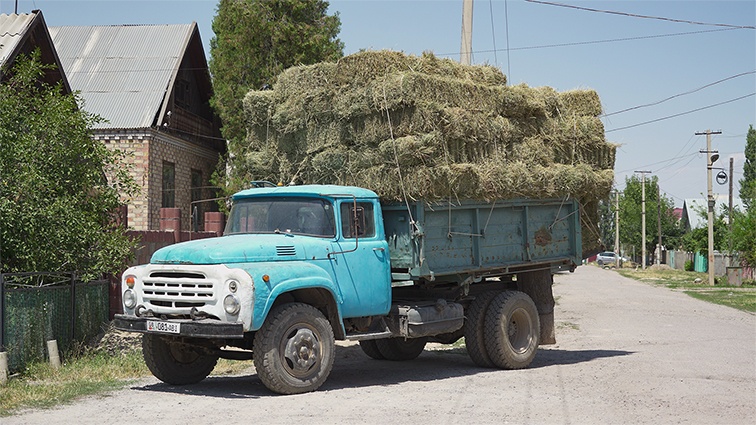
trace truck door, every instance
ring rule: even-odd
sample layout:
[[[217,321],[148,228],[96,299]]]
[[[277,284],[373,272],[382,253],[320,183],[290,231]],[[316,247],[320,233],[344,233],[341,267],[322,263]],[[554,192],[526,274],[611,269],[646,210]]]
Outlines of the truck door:
[[[333,250],[335,254],[331,255],[331,266],[343,300],[342,311],[343,317],[357,317],[387,314],[390,308],[391,296],[391,278],[388,245],[385,239],[380,214],[380,207],[375,202],[344,200],[339,202],[340,231],[337,239],[333,244]]]

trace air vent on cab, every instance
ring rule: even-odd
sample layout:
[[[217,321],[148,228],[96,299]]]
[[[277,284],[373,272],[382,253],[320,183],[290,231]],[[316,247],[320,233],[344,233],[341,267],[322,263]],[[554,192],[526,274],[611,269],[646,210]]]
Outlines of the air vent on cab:
[[[278,246],[277,245],[276,250],[278,256],[296,256],[296,250],[294,246]]]

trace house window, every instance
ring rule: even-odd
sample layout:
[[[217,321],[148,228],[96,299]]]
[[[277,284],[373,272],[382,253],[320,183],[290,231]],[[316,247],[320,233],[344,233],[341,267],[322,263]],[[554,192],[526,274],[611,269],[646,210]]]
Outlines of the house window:
[[[203,194],[203,178],[202,171],[194,169],[191,169],[191,199],[192,203],[191,205],[193,230],[196,231],[203,225],[203,213],[204,211],[202,202],[194,202],[196,201],[200,201],[204,199]]]
[[[189,81],[184,79],[177,80],[174,93],[175,104],[186,109],[190,109],[192,105],[191,102],[191,85]]]
[[[171,208],[175,207],[175,164],[167,161],[163,161],[162,170],[162,208]]]

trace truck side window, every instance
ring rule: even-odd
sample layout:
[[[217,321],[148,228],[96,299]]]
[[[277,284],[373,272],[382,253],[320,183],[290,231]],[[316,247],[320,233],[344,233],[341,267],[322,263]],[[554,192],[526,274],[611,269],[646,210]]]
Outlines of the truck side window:
[[[368,202],[358,202],[356,210],[353,202],[346,201],[341,204],[341,222],[344,238],[353,238],[358,237],[363,238],[367,238],[375,236],[375,228],[373,204]]]

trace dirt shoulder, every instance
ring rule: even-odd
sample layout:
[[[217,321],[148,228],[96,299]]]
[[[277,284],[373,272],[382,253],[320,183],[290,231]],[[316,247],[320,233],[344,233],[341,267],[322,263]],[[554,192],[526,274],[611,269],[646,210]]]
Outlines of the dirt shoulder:
[[[337,423],[492,423],[583,424],[630,423],[756,424],[756,315],[721,306],[710,304],[669,289],[652,286],[621,277],[614,271],[584,266],[572,274],[557,275],[555,286],[558,345],[542,347],[530,368],[514,372],[476,368],[463,348],[432,347],[410,363],[369,360],[354,343],[339,344],[336,363],[328,381],[317,392],[293,396],[274,396],[261,383],[251,367],[238,376],[211,377],[197,385],[177,387],[149,379],[103,397],[88,398],[53,410],[31,411],[3,419],[3,424],[76,423],[106,424],[207,422],[218,423]]]

